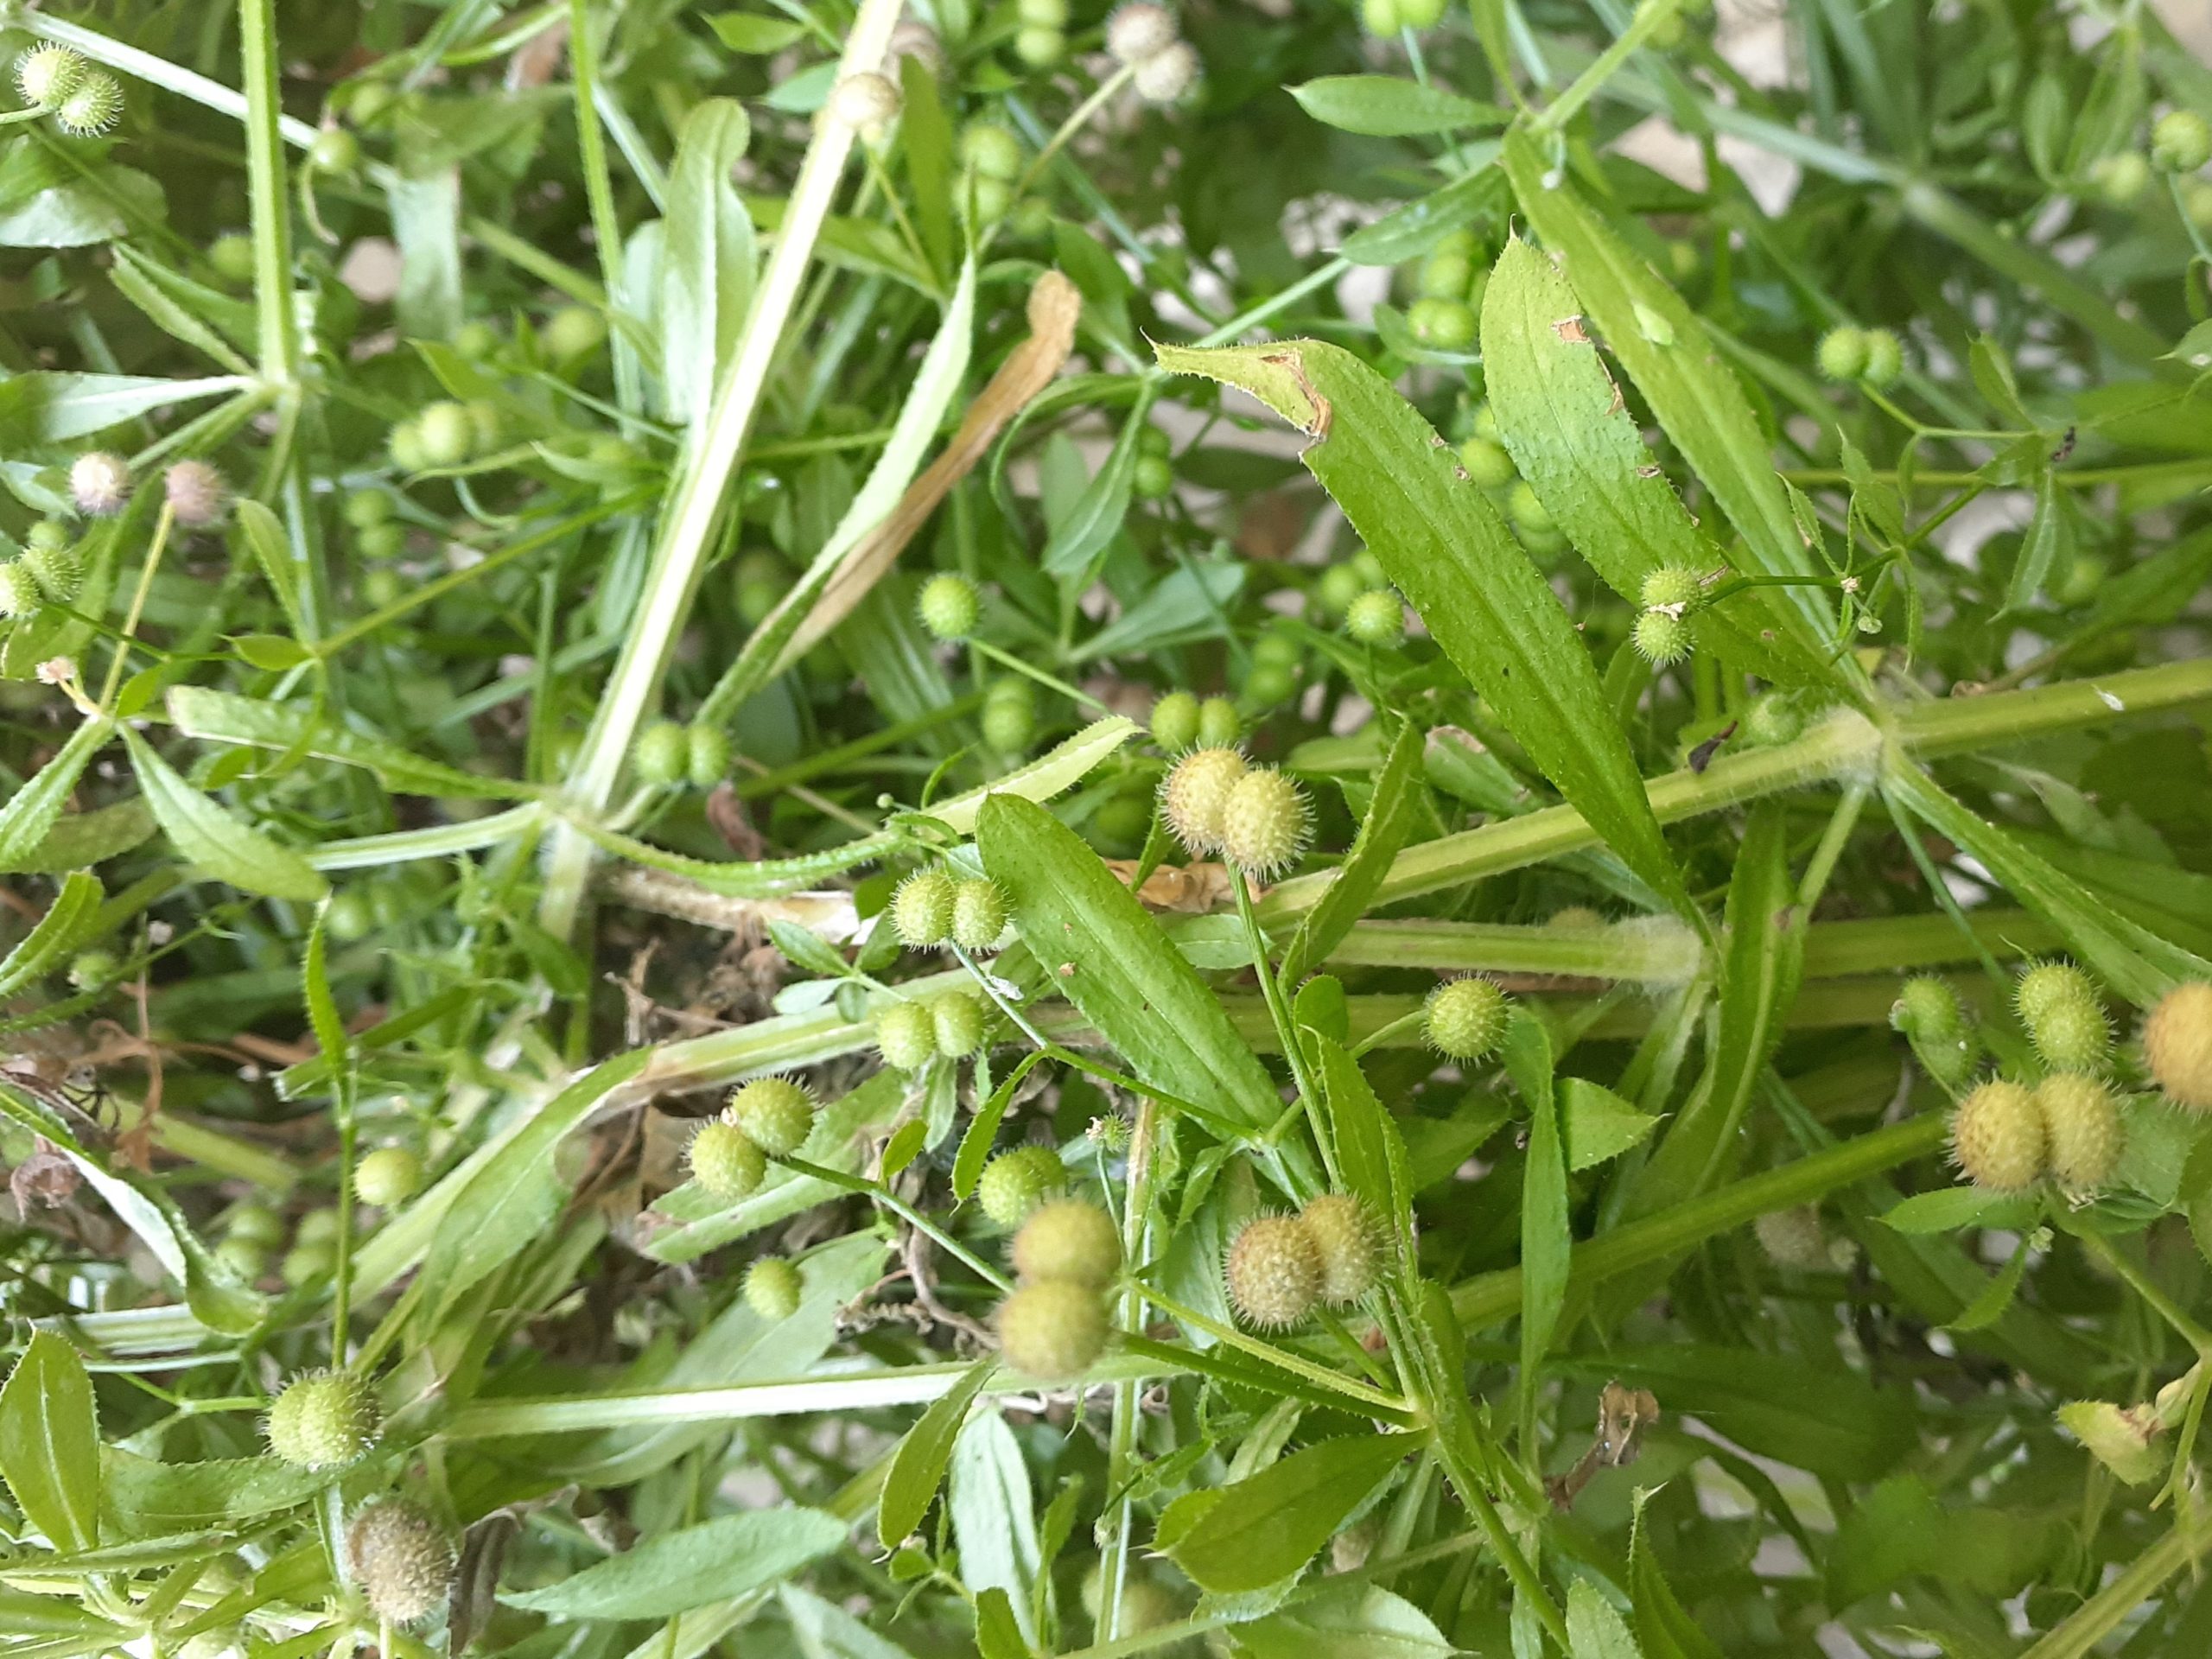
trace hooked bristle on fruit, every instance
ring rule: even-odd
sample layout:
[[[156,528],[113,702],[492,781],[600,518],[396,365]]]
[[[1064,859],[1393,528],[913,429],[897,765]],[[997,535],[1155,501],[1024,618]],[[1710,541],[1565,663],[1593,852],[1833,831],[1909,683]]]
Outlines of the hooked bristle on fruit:
[[[1979,1085],[1961,1102],[1952,1119],[1952,1151],[1955,1162],[1973,1184],[1991,1192],[2009,1192],[2023,1191],[2032,1185],[2043,1173],[2049,1153],[2049,1139],[2041,1108],[2029,1090],[2006,1080],[1993,1080]]]
[[[420,1189],[423,1173],[421,1160],[411,1149],[397,1146],[388,1146],[371,1151],[360,1160],[353,1173],[354,1192],[362,1203],[374,1208],[389,1208],[404,1203]]]
[[[979,878],[959,881],[955,891],[950,925],[952,941],[964,950],[977,953],[993,949],[1005,934],[1010,919],[1004,892],[995,880]]]
[[[124,101],[122,86],[115,78],[101,71],[87,70],[53,109],[54,120],[70,136],[82,137],[98,137],[110,130],[121,118]]]
[[[1306,1320],[1321,1297],[1325,1270],[1320,1249],[1312,1233],[1295,1215],[1260,1216],[1246,1224],[1230,1244],[1224,1267],[1226,1287],[1232,1306],[1248,1324],[1265,1329],[1286,1329]]]
[[[2034,1093],[2044,1122],[2050,1171],[2062,1186],[2072,1193],[2094,1193],[2108,1181],[2124,1149],[2124,1129],[2117,1102],[2108,1086],[2099,1077],[2074,1072],[2057,1072],[2045,1077]]]
[[[190,528],[207,528],[221,522],[228,508],[229,487],[220,471],[205,461],[188,460],[171,464],[163,475],[165,499],[177,523]]]
[[[73,601],[82,589],[85,574],[84,558],[74,546],[66,543],[59,546],[31,545],[19,562],[48,600],[59,605]]]
[[[21,54],[16,60],[14,79],[24,103],[35,108],[52,110],[74,91],[89,67],[85,59],[73,50],[58,45],[44,44]]]
[[[1867,359],[1867,337],[1862,330],[1851,326],[1840,326],[1832,329],[1821,339],[1816,348],[1816,363],[1822,376],[1831,381],[1847,383],[1857,380],[1866,370]]]
[[[1273,768],[1252,768],[1234,782],[1223,803],[1219,840],[1222,854],[1239,869],[1264,880],[1279,875],[1294,865],[1304,852],[1310,830],[1311,810],[1303,791],[1290,778]]]
[[[702,1126],[691,1141],[687,1155],[693,1179],[709,1196],[727,1204],[747,1197],[759,1188],[766,1175],[766,1154],[741,1129],[718,1118]]]
[[[755,1261],[747,1273],[742,1292],[747,1306],[765,1320],[781,1321],[796,1313],[801,1303],[804,1287],[800,1269],[786,1257],[766,1255]]]
[[[1510,1018],[1510,1007],[1504,993],[1491,981],[1476,976],[1447,982],[1432,992],[1424,1008],[1423,1032],[1428,1045],[1448,1058],[1462,1061],[1478,1060],[1493,1052],[1503,1039]]]
[[[346,1529],[346,1563],[374,1616],[394,1625],[410,1625],[429,1618],[445,1607],[452,1590],[455,1569],[454,1550],[447,1532],[425,1510],[404,1499],[382,1497],[364,1504]]]
[[[1121,1268],[1121,1240],[1112,1218],[1103,1207],[1087,1200],[1070,1198],[1050,1200],[1033,1210],[1014,1236],[1011,1255],[1017,1274],[1024,1282],[1065,1281],[1098,1290],[1110,1284]]]
[[[2013,990],[2015,1007],[2040,1057],[2056,1071],[2101,1071],[2110,1059],[2111,1026],[2095,983],[2080,969],[2062,961],[2033,963],[2023,971]]]
[[[975,587],[966,577],[954,573],[943,573],[931,577],[921,588],[917,602],[917,613],[925,628],[939,641],[954,642],[966,639],[975,630],[980,616],[980,601]]]
[[[899,1071],[914,1071],[926,1065],[938,1052],[936,1024],[928,1007],[918,1001],[900,1001],[887,1003],[874,1013],[872,1030],[883,1062]]]
[[[272,1455],[296,1467],[312,1470],[342,1468],[357,1461],[374,1446],[381,1424],[381,1411],[368,1384],[343,1371],[321,1370],[302,1374],[288,1383],[271,1403],[264,1429]]]
[[[1160,788],[1161,812],[1170,830],[1191,855],[1202,855],[1220,852],[1229,796],[1249,770],[1243,753],[1230,747],[1201,747],[1183,755],[1167,772]]]
[[[1235,747],[1243,734],[1243,722],[1234,701],[1225,696],[1216,696],[1205,698],[1198,705],[1196,744],[1201,749]]]
[[[129,499],[132,484],[128,465],[121,457],[106,451],[89,451],[76,457],[69,470],[70,493],[79,511],[90,517],[110,517],[120,512]]]
[[[25,559],[16,559],[0,564],[0,618],[16,619],[33,615],[46,601],[44,592],[34,572]]]
[[[971,992],[957,990],[938,994],[927,1003],[932,1022],[938,1052],[950,1058],[963,1058],[973,1054],[984,1046],[988,1007],[982,997]]]
[[[1405,632],[1403,608],[1396,593],[1385,589],[1375,589],[1361,594],[1346,612],[1345,631],[1351,639],[1363,644],[1378,646],[1395,645],[1402,639]]]
[[[1376,1286],[1381,1254],[1375,1226],[1364,1205],[1351,1195],[1331,1193],[1317,1197],[1304,1207],[1299,1217],[1319,1252],[1322,1270],[1319,1294],[1323,1301],[1333,1306],[1346,1306],[1360,1301]]]
[[[2147,1070],[2165,1096],[2175,1104],[2198,1112],[2212,1112],[2212,982],[2186,982],[2165,994],[2147,1018],[2143,1027],[2143,1046]]]
[[[917,872],[903,880],[894,893],[890,907],[890,921],[901,943],[912,948],[925,949],[940,946],[952,934],[956,916],[957,885],[949,874],[935,869]]]
[[[1702,582],[1697,571],[1685,566],[1662,565],[1649,572],[1643,579],[1639,591],[1640,604],[1646,608],[1678,608],[1694,603],[1702,593]]]
[[[1013,1148],[995,1157],[983,1169],[975,1191],[977,1202],[988,1217],[1000,1227],[1016,1225],[1048,1197],[1065,1189],[1068,1178],[1065,1163],[1057,1151],[1046,1146],[1032,1144]]]
[[[1671,666],[1687,659],[1692,650],[1692,626],[1681,616],[1666,610],[1645,610],[1637,616],[1630,636],[1635,651],[1656,669]]]
[[[1008,1294],[1000,1304],[995,1322],[1004,1363],[1025,1376],[1046,1380],[1065,1379],[1086,1370],[1103,1353],[1111,1329],[1103,1299],[1096,1288],[1069,1281],[1055,1280],[1023,1284]]]
[[[813,1128],[817,1107],[813,1096],[804,1087],[785,1077],[766,1077],[744,1084],[733,1091],[724,1109],[724,1120],[736,1128],[770,1157],[785,1157],[798,1151]]]

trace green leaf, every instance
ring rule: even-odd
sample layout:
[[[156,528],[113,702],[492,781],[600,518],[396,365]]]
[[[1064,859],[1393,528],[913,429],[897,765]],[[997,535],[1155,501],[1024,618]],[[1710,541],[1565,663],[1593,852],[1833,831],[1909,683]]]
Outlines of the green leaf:
[[[1567,1611],[1571,1659],[1643,1659],[1643,1652],[1625,1618],[1604,1599],[1590,1580],[1578,1577],[1569,1587]]]
[[[660,306],[663,359],[660,370],[666,410],[673,420],[695,423],[703,419],[716,379],[733,351],[753,294],[757,259],[752,220],[732,181],[732,169],[747,152],[751,128],[741,104],[731,98],[710,98],[699,102],[683,117],[668,187]]]
[[[38,844],[14,864],[15,870],[28,874],[58,874],[87,868],[135,848],[153,835],[156,826],[150,810],[141,798],[133,797],[83,813],[57,817]]]
[[[2037,1198],[1992,1192],[1968,1185],[1937,1189],[1905,1198],[1881,1214],[1878,1218],[1895,1231],[1910,1236],[1950,1232],[1969,1227],[2019,1229],[2031,1224],[2040,1211]]]
[[[1685,912],[1694,913],[1681,874],[1660,834],[1631,753],[1574,626],[1553,592],[1483,493],[1462,477],[1444,441],[1384,380],[1349,353],[1319,341],[1205,350],[1158,346],[1161,366],[1238,385],[1313,438],[1302,458],[1427,624],[1433,637],[1549,779],[1637,874]]]
[[[1082,840],[1040,808],[1019,798],[994,794],[982,804],[975,830],[987,872],[1006,890],[1018,930],[1049,980],[1121,1053],[1136,1076],[1231,1124],[1262,1128],[1276,1116],[1275,1087],[1215,998],[1136,899]]]
[[[1039,758],[980,789],[934,804],[925,809],[926,816],[959,834],[974,833],[987,800],[1011,798],[1039,803],[1053,798],[1078,782],[1140,732],[1135,721],[1114,715],[1092,722]]]
[[[1295,1607],[1236,1626],[1236,1645],[1255,1659],[1443,1659],[1463,1651],[1444,1637],[1427,1614],[1401,1596],[1373,1585],[1351,1585],[1322,1597],[1300,1600]]]
[[[1568,1169],[1576,1173],[1595,1166],[1643,1142],[1661,1120],[1643,1112],[1611,1090],[1586,1079],[1570,1077],[1560,1082]]]
[[[2063,569],[2071,557],[2076,542],[2071,493],[2059,486],[2053,468],[2044,467],[2037,479],[2035,507],[2009,581],[2002,613],[2018,612],[2031,605],[2052,571]]]
[[[1083,578],[1122,528],[1131,498],[1134,472],[1138,455],[1138,437],[1144,423],[1141,411],[1129,419],[1096,474],[1093,475],[1064,519],[1055,526],[1039,562],[1046,572],[1067,581]]]
[[[1573,1247],[1565,1158],[1554,1084],[1552,1042],[1541,1021],[1525,1009],[1516,1007],[1500,1052],[1506,1070],[1529,1110],[1531,1121],[1521,1194],[1521,1249],[1523,1294],[1521,1328],[1519,1395],[1522,1423],[1531,1425],[1542,1363],[1563,1311]]]
[[[749,55],[774,55],[805,37],[807,31],[804,24],[797,20],[732,11],[716,14],[706,20],[721,43],[732,51]]]
[[[100,1493],[98,1429],[92,1386],[83,1362],[72,1344],[49,1332],[35,1331],[0,1394],[0,1472],[24,1518],[59,1551],[82,1552],[98,1545]]]
[[[87,436],[175,404],[242,390],[246,382],[235,374],[194,380],[91,373],[29,372],[0,382],[0,426],[30,442],[60,442]]]
[[[1031,1633],[1033,1592],[1041,1560],[1028,1474],[1019,1440],[995,1408],[971,1414],[955,1439],[945,1503],[957,1549],[962,1579],[972,1592],[995,1588],[1005,1592],[1026,1639]]]
[[[270,672],[283,672],[315,659],[314,653],[289,637],[264,633],[249,633],[232,637],[230,643],[232,653],[251,666]]]
[[[1473,100],[1436,86],[1399,77],[1375,74],[1327,76],[1287,88],[1307,115],[1326,126],[1369,137],[1409,137],[1465,129],[1503,127],[1510,115],[1498,106]]]
[[[887,1476],[878,1509],[878,1538],[886,1549],[895,1548],[918,1529],[946,1475],[957,1440],[973,1402],[996,1365],[993,1358],[986,1357],[967,1370],[951,1390],[933,1402],[899,1443]]]
[[[1222,635],[1226,616],[1245,586],[1246,569],[1239,563],[1207,563],[1178,567],[1155,583],[1112,621],[1071,652],[1069,661],[1081,662],[1112,655],[1157,650]]]
[[[252,372],[246,358],[169,285],[149,275],[143,256],[132,257],[126,243],[115,251],[118,256],[107,272],[117,290],[165,332],[202,353],[234,374],[245,375]]]
[[[369,771],[394,792],[456,799],[511,799],[533,793],[527,787],[419,758],[400,746],[334,724],[310,705],[270,702],[196,686],[176,686],[168,692],[165,703],[176,730],[202,741],[245,745],[283,754],[302,753]]]
[[[41,769],[16,791],[0,809],[0,874],[30,869],[83,772],[115,729],[111,720],[97,716],[86,719]]]
[[[1503,157],[1517,200],[1545,246],[1564,259],[1567,276],[1608,347],[1623,365],[1669,435],[1743,538],[1736,556],[1746,575],[1816,575],[1759,423],[1739,383],[1722,361],[1701,323],[1682,299],[1585,205],[1573,183],[1553,175],[1532,137],[1515,130],[1507,135]],[[1826,602],[1813,588],[1762,588],[1774,624],[1817,656],[1833,624]],[[1652,340],[1643,320],[1659,318],[1674,343],[1663,346]]]
[[[505,1593],[502,1601],[559,1620],[662,1618],[774,1586],[844,1543],[846,1523],[822,1510],[788,1506],[724,1516],[644,1540],[632,1548],[540,1590]]]
[[[1641,1489],[1634,1495],[1630,1553],[1630,1578],[1638,1635],[1649,1659],[1725,1659],[1719,1648],[1682,1606],[1664,1576],[1651,1548],[1644,1512],[1652,1492]]]
[[[190,1462],[161,1462],[113,1446],[103,1446],[99,1455],[105,1513],[111,1528],[137,1539],[158,1537],[199,1527],[232,1525],[301,1503],[333,1484],[330,1471],[295,1468],[270,1456]]]
[[[933,73],[919,56],[902,54],[898,62],[902,99],[899,144],[912,193],[915,215],[924,246],[937,270],[948,272],[955,264],[956,246],[952,196],[957,164],[952,130]]]
[[[976,1598],[976,1641],[982,1659],[1031,1659],[1033,1650],[1023,1635],[1009,1595],[1004,1589],[994,1585],[982,1590]]]
[[[951,1183],[956,1196],[963,1202],[972,1196],[982,1170],[991,1155],[995,1136],[1017,1087],[1025,1079],[1037,1055],[1016,1065],[976,1110],[957,1150]]]
[[[27,936],[0,963],[0,1000],[10,997],[43,976],[76,946],[92,924],[105,896],[100,882],[88,874],[73,873],[66,877],[52,904]]]
[[[392,233],[401,253],[400,282],[394,302],[402,332],[410,336],[442,340],[452,335],[463,321],[463,265],[460,245],[461,183],[458,166],[448,164],[419,175],[396,171],[388,179],[386,189]]]
[[[1378,772],[1357,837],[1317,903],[1306,912],[1282,958],[1281,971],[1283,982],[1294,985],[1332,952],[1371,905],[1411,829],[1424,771],[1425,734],[1416,722],[1402,721]]]
[[[85,176],[60,175],[59,159],[46,156],[57,168],[54,181],[22,197],[11,193],[5,207],[0,208],[0,247],[74,248],[117,240],[141,226],[164,223],[167,214],[166,200],[158,181],[137,169],[111,165],[85,168]],[[34,148],[29,145],[16,145],[17,155]]]
[[[912,1659],[906,1649],[869,1630],[865,1624],[842,1609],[799,1587],[787,1585],[780,1591],[780,1600],[804,1659]],[[632,1659],[651,1659],[650,1653],[634,1655]]]
[[[1979,1331],[1996,1323],[2009,1308],[2024,1274],[2029,1257],[2029,1240],[2024,1236],[2018,1242],[2005,1265],[1956,1316],[1946,1322],[1946,1328],[1958,1332]]]
[[[1426,254],[1452,232],[1470,225],[1501,206],[1505,193],[1503,175],[1494,167],[1485,167],[1399,207],[1347,237],[1339,252],[1350,263],[1372,266],[1395,266]]]
[[[149,804],[161,826],[186,862],[232,887],[267,896],[313,903],[328,891],[327,880],[298,855],[232,817],[223,807],[188,784],[143,739],[125,727],[124,735]]]
[[[769,924],[770,937],[779,952],[795,966],[816,976],[842,979],[850,976],[852,969],[842,954],[818,934],[801,925],[777,918]]]
[[[1353,1512],[1390,1478],[1402,1459],[1425,1444],[1426,1433],[1359,1434],[1326,1440],[1283,1459],[1255,1475],[1220,1490],[1217,1501],[1177,1541],[1169,1554],[1202,1589],[1220,1594],[1261,1589],[1289,1577],[1305,1566]]]
[[[309,633],[301,594],[299,568],[295,560],[290,539],[280,520],[265,505],[248,498],[234,503],[233,512],[238,540],[243,541],[263,571],[296,637],[305,637]]]
[[[1341,1040],[1308,1027],[1306,1039],[1335,1135],[1338,1166],[1346,1188],[1363,1203],[1382,1226],[1389,1250],[1389,1270],[1403,1282],[1408,1282],[1415,1267],[1412,1203],[1413,1187],[1407,1150],[1397,1127]]]

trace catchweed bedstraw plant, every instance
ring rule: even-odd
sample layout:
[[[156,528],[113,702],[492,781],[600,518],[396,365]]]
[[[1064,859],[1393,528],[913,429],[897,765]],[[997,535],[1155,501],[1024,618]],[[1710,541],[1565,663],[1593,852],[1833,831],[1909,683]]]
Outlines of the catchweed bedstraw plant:
[[[1796,1649],[2194,1653],[2212,1211],[2212,844],[2205,831],[2212,193],[2205,70],[2151,10],[2068,7],[1783,6],[1774,73],[1747,69],[1742,19],[1694,6],[1198,8],[1027,0],[1006,9],[290,8],[13,10],[0,209],[11,353],[0,410],[0,1156],[9,1167],[0,1456],[5,1652],[1230,1653],[1446,1651],[1681,1659]]]

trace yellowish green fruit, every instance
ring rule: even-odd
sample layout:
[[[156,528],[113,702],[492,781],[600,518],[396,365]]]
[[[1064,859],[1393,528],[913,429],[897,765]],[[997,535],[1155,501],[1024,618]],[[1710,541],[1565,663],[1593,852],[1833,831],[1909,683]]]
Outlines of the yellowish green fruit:
[[[895,891],[890,908],[891,922],[900,941],[910,948],[926,949],[941,945],[951,933],[955,921],[957,887],[952,877],[939,870],[925,870],[908,876]]]
[[[756,1260],[747,1272],[742,1292],[748,1306],[764,1319],[778,1322],[789,1318],[799,1309],[804,1288],[800,1269],[785,1256],[765,1256]]]
[[[1303,791],[1287,776],[1274,768],[1249,769],[1234,781],[1223,802],[1218,843],[1224,856],[1238,868],[1264,879],[1278,875],[1294,865],[1305,849],[1310,826],[1310,810]]]
[[[1231,1243],[1225,1262],[1225,1284],[1232,1306],[1248,1324],[1265,1329],[1287,1329],[1307,1319],[1321,1297],[1325,1272],[1319,1245],[1298,1217],[1280,1215],[1258,1217],[1246,1224]]]
[[[766,1154],[741,1128],[718,1119],[702,1125],[692,1140],[687,1154],[693,1177],[709,1197],[727,1205],[747,1197],[758,1189],[766,1174]]]
[[[1152,737],[1160,748],[1173,755],[1192,747],[1197,737],[1199,710],[1198,699],[1190,692],[1179,690],[1164,695],[1155,702],[1151,712],[1149,728]]]
[[[1052,1380],[1071,1377],[1088,1369],[1103,1353],[1110,1331],[1103,1299],[1096,1289],[1068,1281],[1044,1281],[1019,1287],[1001,1302],[995,1322],[1003,1361],[1011,1370],[1038,1379]]]
[[[953,942],[969,951],[984,951],[994,948],[1006,931],[1010,917],[1003,890],[994,881],[982,877],[960,881],[955,891],[950,927]]]
[[[2118,1163],[2124,1144],[2124,1130],[2118,1105],[2109,1088],[2101,1078],[2080,1073],[2059,1071],[2046,1077],[2034,1092],[2047,1132],[2049,1171],[2069,1192],[2093,1193],[2107,1184]]]
[[[2169,1101],[2196,1112],[2212,1112],[2212,982],[2191,982],[2177,986],[2164,996],[2145,1021],[2143,1036],[2145,1061],[2152,1077]]]
[[[1121,1241],[1111,1217],[1099,1205],[1080,1198],[1058,1198],[1042,1204],[1030,1213],[1013,1238],[1012,1258],[1017,1274],[1024,1282],[1065,1281],[1098,1290],[1111,1283],[1121,1267]]]
[[[1951,1123],[1954,1161],[1975,1185],[1997,1192],[2019,1192],[2031,1186],[2043,1172],[2049,1153],[2049,1141],[2043,1113],[2031,1091],[2010,1081],[1993,1080],[1978,1086],[1961,1102]]]
[[[455,1572],[455,1554],[448,1534],[426,1510],[406,1500],[383,1497],[364,1505],[347,1527],[346,1536],[347,1565],[374,1617],[395,1625],[410,1625],[428,1619],[447,1606]]]
[[[404,1203],[420,1189],[423,1173],[421,1160],[411,1149],[396,1145],[374,1149],[361,1159],[353,1176],[355,1193],[363,1204],[377,1208],[390,1208]]]
[[[873,1033],[884,1063],[901,1071],[918,1071],[938,1053],[935,1022],[927,1006],[917,1001],[893,1001],[875,1012]]]
[[[1249,770],[1241,752],[1224,747],[1198,748],[1182,756],[1166,772],[1160,791],[1161,813],[1169,829],[1191,855],[1204,855],[1220,851],[1227,806],[1231,792]]]
[[[1505,1033],[1510,1010],[1503,992],[1492,982],[1477,976],[1447,982],[1430,995],[1424,1011],[1424,1033],[1428,1045],[1452,1059],[1465,1061],[1479,1059],[1494,1052]]]
[[[271,1452],[283,1462],[311,1470],[343,1468],[357,1461],[374,1446],[382,1420],[375,1397],[365,1382],[346,1373],[325,1370],[302,1374],[285,1386],[270,1406],[265,1430]]]
[[[1048,1197],[1065,1189],[1067,1180],[1065,1165],[1052,1147],[1033,1144],[1013,1148],[996,1156],[984,1167],[976,1191],[976,1201],[990,1220],[1003,1228],[1016,1225]]]
[[[1243,721],[1233,701],[1227,697],[1216,696],[1205,699],[1199,705],[1197,743],[1201,748],[1230,747],[1236,744],[1243,734]]]
[[[1381,1256],[1375,1226],[1364,1206],[1354,1196],[1332,1193],[1316,1198],[1301,1211],[1300,1217],[1318,1251],[1323,1270],[1319,1293],[1322,1301],[1337,1307],[1359,1302],[1375,1286]]]
[[[971,992],[955,990],[936,995],[928,1003],[938,1052],[950,1058],[963,1058],[976,1052],[984,1044],[987,1025],[987,1006],[982,998]]]
[[[785,1157],[797,1152],[810,1134],[815,1120],[816,1103],[806,1089],[786,1077],[767,1077],[750,1081],[734,1090],[724,1109],[724,1118],[771,1157]]]
[[[925,629],[937,639],[948,642],[963,640],[973,633],[980,616],[980,601],[976,588],[965,576],[953,573],[940,573],[924,583],[917,602],[917,613]]]
[[[1636,652],[1655,668],[1665,668],[1682,662],[1690,655],[1693,643],[1691,626],[1681,616],[1666,610],[1646,610],[1637,616],[1630,636]]]

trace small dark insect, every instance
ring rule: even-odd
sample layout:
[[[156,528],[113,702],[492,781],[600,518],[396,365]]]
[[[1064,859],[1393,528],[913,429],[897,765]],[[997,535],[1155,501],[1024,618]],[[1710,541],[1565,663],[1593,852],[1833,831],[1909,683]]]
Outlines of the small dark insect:
[[[1726,728],[1694,748],[1688,757],[1688,766],[1694,772],[1701,774],[1709,766],[1714,755],[1721,747],[1738,729],[1738,722],[1731,721]]]
[[[2057,448],[2050,457],[2054,464],[2064,462],[2070,456],[2075,446],[2077,436],[2077,429],[2070,424],[2066,429]]]

